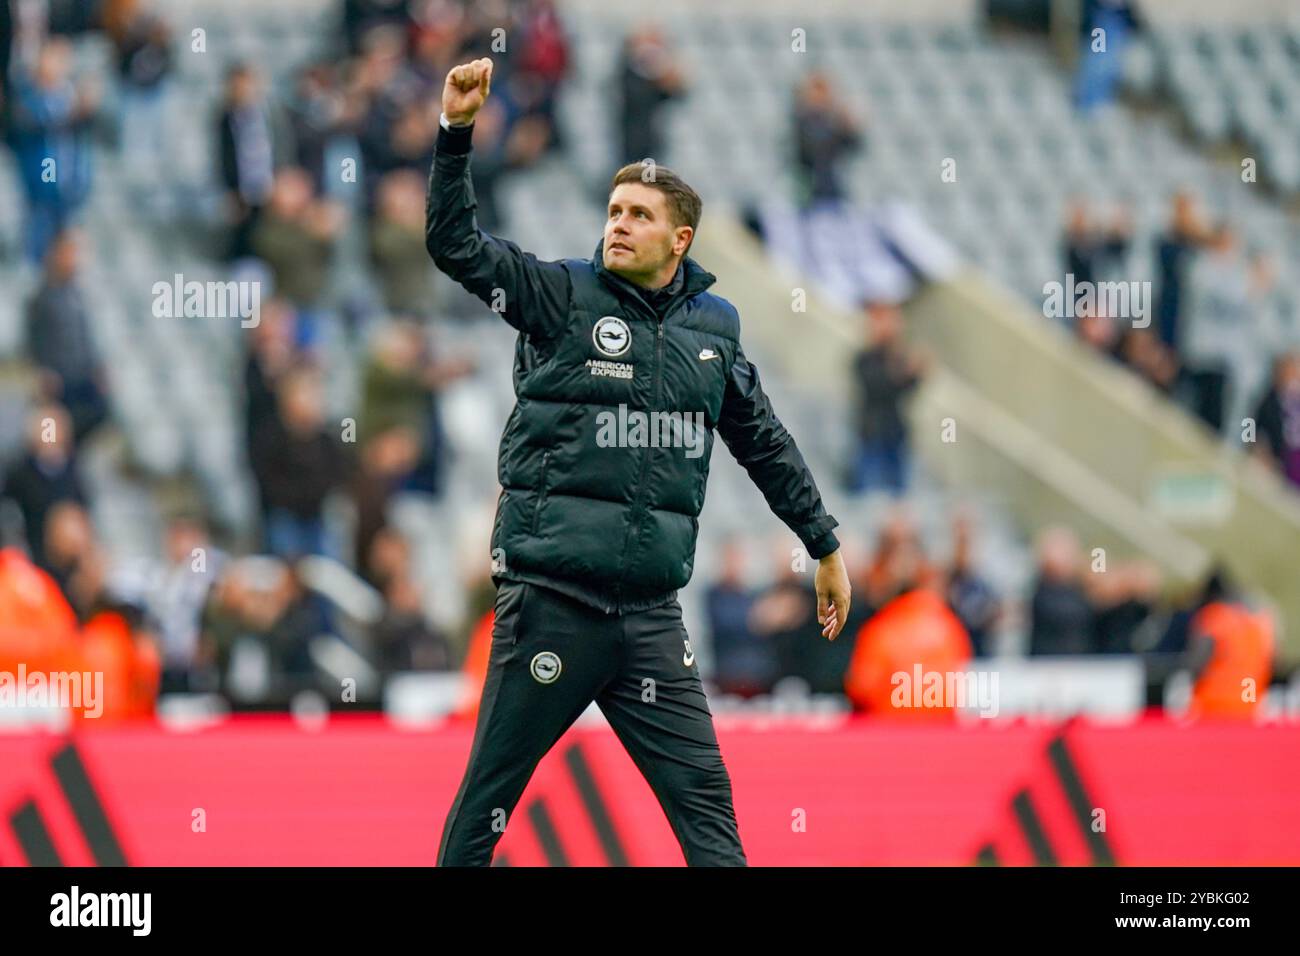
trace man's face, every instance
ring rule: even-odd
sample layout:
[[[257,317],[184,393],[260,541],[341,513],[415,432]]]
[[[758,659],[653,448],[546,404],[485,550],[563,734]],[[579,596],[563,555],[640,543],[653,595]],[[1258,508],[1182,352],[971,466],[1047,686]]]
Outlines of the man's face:
[[[634,282],[645,282],[655,279],[674,258],[684,253],[692,234],[690,226],[673,226],[664,193],[641,183],[622,183],[615,187],[610,196],[604,233],[603,262],[605,268]]]
[[[50,253],[49,268],[52,277],[61,282],[72,279],[78,271],[79,252],[78,237],[76,233],[70,232],[60,237]]]
[[[1300,353],[1294,353],[1283,361],[1279,374],[1280,388],[1285,391],[1300,391]]]
[[[258,92],[257,77],[251,70],[241,70],[230,77],[229,84],[231,101],[237,106],[246,106],[256,101]]]
[[[872,341],[877,344],[890,344],[897,340],[901,333],[901,316],[896,307],[882,304],[877,304],[870,307],[869,311]]]
[[[166,550],[169,558],[173,564],[187,563],[192,560],[194,550],[205,545],[205,536],[199,525],[187,520],[177,520],[168,527],[167,532]]]
[[[71,52],[69,44],[61,38],[55,38],[47,42],[38,55],[35,72],[38,85],[44,89],[51,89],[64,82],[68,74]]]

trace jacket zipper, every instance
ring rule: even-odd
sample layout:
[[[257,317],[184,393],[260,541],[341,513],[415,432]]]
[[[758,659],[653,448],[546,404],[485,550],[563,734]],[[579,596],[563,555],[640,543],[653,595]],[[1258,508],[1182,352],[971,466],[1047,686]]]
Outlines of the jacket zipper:
[[[630,541],[625,544],[622,556],[623,570],[615,590],[618,599],[621,599],[622,590],[627,571],[628,546],[635,543],[635,537],[639,530],[640,510],[645,487],[650,454],[650,448],[648,444],[643,450],[643,456],[637,494],[633,504],[634,523],[629,533]],[[657,326],[652,411],[657,410],[660,400],[660,393],[665,316],[657,316]]]
[[[532,535],[537,534],[540,517],[541,509],[545,499],[547,491],[546,480],[551,451],[548,450],[544,452],[540,477],[540,488],[534,512],[532,524]]]

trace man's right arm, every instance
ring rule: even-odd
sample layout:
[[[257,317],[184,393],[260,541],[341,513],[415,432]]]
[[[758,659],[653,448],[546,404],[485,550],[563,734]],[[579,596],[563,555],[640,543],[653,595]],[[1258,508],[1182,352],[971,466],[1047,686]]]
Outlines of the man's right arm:
[[[541,262],[533,254],[524,252],[514,243],[488,234],[478,227],[475,215],[476,204],[470,174],[472,126],[440,128],[430,175],[426,206],[426,246],[437,267],[483,301],[519,331],[542,339],[555,335],[567,316],[571,288],[567,270],[560,262]]]

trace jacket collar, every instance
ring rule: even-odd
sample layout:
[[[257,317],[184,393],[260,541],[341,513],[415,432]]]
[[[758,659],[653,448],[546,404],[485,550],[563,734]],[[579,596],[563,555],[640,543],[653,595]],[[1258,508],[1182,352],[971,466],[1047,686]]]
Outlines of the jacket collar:
[[[692,258],[685,256],[679,267],[679,271],[681,279],[680,288],[672,294],[671,299],[692,296],[707,289],[716,282],[716,276],[704,269]],[[634,295],[653,312],[645,295],[647,291],[605,268],[603,264],[603,236],[596,246],[592,261],[595,272],[603,282],[622,293]]]

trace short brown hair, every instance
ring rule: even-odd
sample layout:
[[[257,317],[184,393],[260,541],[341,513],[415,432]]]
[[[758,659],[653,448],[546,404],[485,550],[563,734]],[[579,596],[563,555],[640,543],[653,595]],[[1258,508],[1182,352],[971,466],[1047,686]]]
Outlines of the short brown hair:
[[[646,162],[633,162],[622,167],[615,174],[611,183],[610,191],[623,183],[641,183],[664,194],[674,226],[689,226],[697,231],[703,203],[696,191],[668,167]]]

